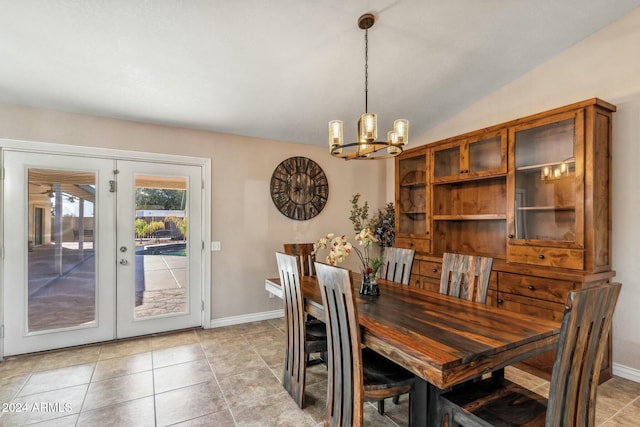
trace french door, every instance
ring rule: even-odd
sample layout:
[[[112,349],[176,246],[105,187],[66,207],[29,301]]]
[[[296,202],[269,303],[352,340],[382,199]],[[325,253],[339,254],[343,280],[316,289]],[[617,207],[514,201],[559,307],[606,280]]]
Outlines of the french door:
[[[179,165],[155,162],[16,151],[4,151],[3,214],[4,245],[3,278],[4,356],[83,344],[202,325],[202,280],[201,265],[203,253],[201,239],[202,208],[201,167],[192,165]]]
[[[117,334],[119,338],[202,325],[202,288],[201,268],[203,252],[201,225],[201,168],[192,166],[132,161],[117,161],[117,168],[117,288]]]

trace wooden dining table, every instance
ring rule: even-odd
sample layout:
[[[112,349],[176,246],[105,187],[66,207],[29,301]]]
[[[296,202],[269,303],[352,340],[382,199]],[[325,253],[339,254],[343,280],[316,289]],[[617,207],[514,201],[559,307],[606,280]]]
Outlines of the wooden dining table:
[[[359,320],[364,345],[392,360],[415,374],[418,380],[414,392],[410,417],[413,426],[427,426],[438,425],[435,407],[437,397],[441,392],[455,385],[555,348],[559,337],[560,323],[477,303],[379,279],[380,295],[376,297],[362,296],[355,290]],[[301,283],[306,312],[319,319],[324,319],[324,311],[317,281],[314,276],[302,276]],[[279,279],[265,279],[265,289],[276,296],[283,297]],[[352,282],[357,289],[360,282],[359,275],[352,273]]]

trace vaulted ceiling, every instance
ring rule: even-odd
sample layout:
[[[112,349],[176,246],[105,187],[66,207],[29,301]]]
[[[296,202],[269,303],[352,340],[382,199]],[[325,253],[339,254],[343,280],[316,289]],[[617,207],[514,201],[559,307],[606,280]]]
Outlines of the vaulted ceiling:
[[[316,145],[326,145],[328,120],[341,118],[345,123],[345,139],[354,140],[357,119],[364,111],[364,32],[357,27],[357,17],[370,11],[378,20],[369,33],[369,111],[378,114],[381,132],[390,129],[394,118],[408,118],[413,136],[422,133],[639,6],[640,0],[387,0],[353,1],[337,0],[157,0],[0,0],[0,102]]]

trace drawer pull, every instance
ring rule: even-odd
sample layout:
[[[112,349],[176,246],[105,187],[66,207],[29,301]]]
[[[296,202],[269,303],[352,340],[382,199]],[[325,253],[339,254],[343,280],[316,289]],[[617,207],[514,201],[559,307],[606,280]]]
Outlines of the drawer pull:
[[[530,291],[534,291],[535,289],[536,288],[532,285],[529,285],[528,288]]]
[[[497,303],[500,305],[501,303],[502,305],[504,301],[501,299],[497,299]]]
[[[437,273],[438,272],[437,268],[436,268],[432,269],[433,274],[434,273]]]
[[[508,237],[509,238],[511,239],[515,237],[514,236],[513,234],[509,234]]]
[[[544,260],[545,256],[541,254],[541,255],[538,256],[538,258],[542,260],[543,258]]]

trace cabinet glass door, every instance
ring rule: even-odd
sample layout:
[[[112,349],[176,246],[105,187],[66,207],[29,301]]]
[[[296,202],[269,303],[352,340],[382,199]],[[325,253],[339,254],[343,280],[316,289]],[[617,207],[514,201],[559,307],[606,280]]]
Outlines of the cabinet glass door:
[[[439,149],[434,149],[433,154],[434,159],[433,168],[433,175],[435,180],[445,178],[455,177],[463,173],[461,162],[461,145],[456,145],[452,146]]]
[[[397,202],[398,208],[398,230],[399,234],[423,235],[428,234],[426,209],[427,203],[427,177],[426,154],[423,154],[398,160],[398,198]]]
[[[506,132],[500,131],[471,136],[433,148],[433,182],[449,182],[472,178],[480,178],[498,175],[506,173]]]
[[[506,172],[506,147],[505,138],[501,135],[497,135],[493,137],[470,142],[468,144],[469,155],[468,156],[469,162],[468,173],[472,175],[478,175],[489,172],[502,173]]]
[[[560,119],[533,127],[524,127],[514,132],[515,182],[514,195],[514,233],[516,239],[521,239],[554,242],[576,242],[576,222],[579,217],[581,199],[578,201],[577,184],[582,180],[582,169],[579,162],[582,153],[576,152],[576,142],[580,136],[576,133],[582,128],[581,117],[570,114]]]

